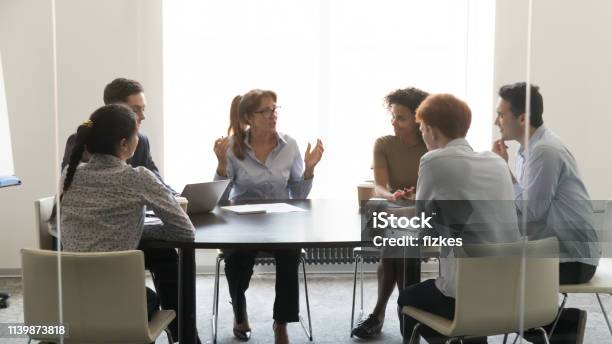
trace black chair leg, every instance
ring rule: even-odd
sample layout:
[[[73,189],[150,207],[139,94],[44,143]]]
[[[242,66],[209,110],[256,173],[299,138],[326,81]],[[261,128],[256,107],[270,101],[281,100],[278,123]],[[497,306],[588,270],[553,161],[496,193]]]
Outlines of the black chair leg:
[[[310,310],[309,299],[307,283],[307,276],[305,267],[306,263],[306,262],[303,256],[301,260],[304,281],[305,297],[306,305],[307,309],[308,325],[308,330],[304,329],[310,342],[314,341],[313,340],[312,327],[311,315]]]
[[[355,261],[354,280],[353,286],[352,307],[351,315],[350,334],[351,339],[353,336],[352,331],[354,327],[354,318],[355,310],[356,294],[357,278],[358,262],[359,256],[355,256],[354,261]]]
[[[167,336],[168,342],[170,344],[174,343],[174,341],[171,333],[169,329],[167,328],[163,331],[165,332]]]
[[[219,292],[220,267],[221,261],[224,259],[219,255],[216,260],[215,280],[214,284],[213,299],[213,303],[212,326],[212,331],[213,343],[216,344],[217,340],[218,318]]]

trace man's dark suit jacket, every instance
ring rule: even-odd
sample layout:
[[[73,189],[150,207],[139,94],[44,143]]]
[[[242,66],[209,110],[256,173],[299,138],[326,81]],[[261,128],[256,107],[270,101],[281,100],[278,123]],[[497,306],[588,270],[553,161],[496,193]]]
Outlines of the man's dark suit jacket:
[[[158,169],[153,160],[150,151],[150,147],[148,139],[144,134],[138,133],[139,141],[132,158],[127,160],[126,162],[133,167],[143,166],[155,174],[157,178],[168,190],[174,194],[178,194],[174,190],[163,181]],[[66,143],[64,155],[62,161],[62,170],[69,164],[72,151],[75,144],[76,134],[72,134],[68,139]]]

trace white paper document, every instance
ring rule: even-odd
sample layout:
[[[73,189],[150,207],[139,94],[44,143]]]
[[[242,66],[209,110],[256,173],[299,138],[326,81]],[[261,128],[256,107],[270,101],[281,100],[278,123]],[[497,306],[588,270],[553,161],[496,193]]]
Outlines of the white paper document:
[[[146,216],[144,221],[144,225],[147,226],[159,225],[163,225],[163,223],[160,218],[154,217],[150,217]]]
[[[276,213],[299,212],[304,212],[307,210],[285,203],[272,203],[268,204],[251,204],[231,206],[224,206],[220,207],[221,209],[239,214],[245,214],[268,213]]]

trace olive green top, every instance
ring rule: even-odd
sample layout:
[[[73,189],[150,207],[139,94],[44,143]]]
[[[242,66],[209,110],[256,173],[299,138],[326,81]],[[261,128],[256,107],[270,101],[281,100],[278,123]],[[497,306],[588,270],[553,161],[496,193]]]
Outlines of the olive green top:
[[[375,142],[373,156],[373,168],[386,168],[389,175],[389,183],[386,188],[391,192],[408,187],[416,187],[420,160],[427,151],[425,144],[421,141],[415,145],[409,145],[403,142],[396,136],[391,135],[378,138]]]

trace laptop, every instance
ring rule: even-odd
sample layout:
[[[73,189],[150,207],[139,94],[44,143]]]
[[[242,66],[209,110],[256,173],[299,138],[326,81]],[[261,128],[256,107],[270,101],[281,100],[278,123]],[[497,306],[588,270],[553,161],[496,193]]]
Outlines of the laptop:
[[[188,214],[196,214],[209,212],[215,208],[221,197],[224,193],[230,181],[231,180],[219,180],[221,181],[205,182],[203,183],[187,184],[182,191],[181,196],[187,198],[188,202]]]

